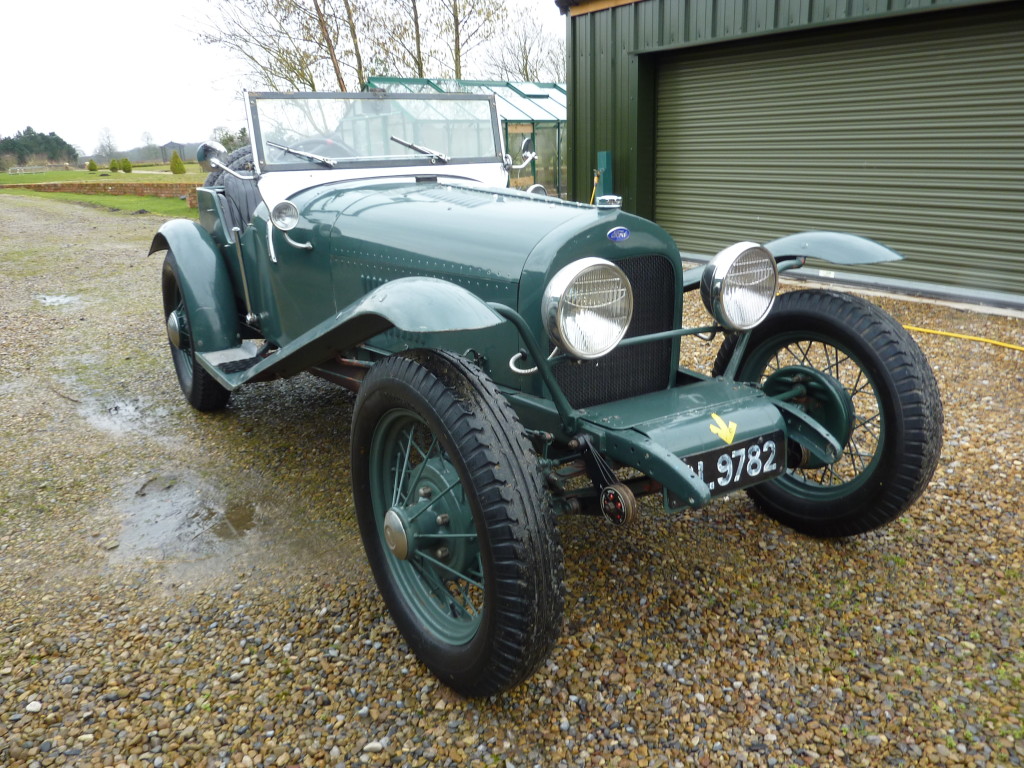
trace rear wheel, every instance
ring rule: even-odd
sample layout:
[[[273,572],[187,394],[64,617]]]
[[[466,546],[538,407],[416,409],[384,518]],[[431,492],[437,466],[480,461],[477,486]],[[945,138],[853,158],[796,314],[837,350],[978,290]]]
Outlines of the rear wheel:
[[[372,367],[361,387],[352,422],[352,473],[357,514],[363,542],[379,588],[395,622],[414,652],[440,680],[464,695],[484,696],[508,689],[524,680],[544,661],[560,634],[563,605],[561,548],[548,497],[541,484],[534,454],[512,409],[481,370],[452,354],[422,351],[388,358]]]
[[[221,386],[209,373],[196,363],[192,332],[191,311],[182,289],[180,270],[172,251],[168,250],[163,264],[162,289],[165,323],[173,362],[181,390],[190,404],[200,411],[215,411],[225,408],[230,397],[230,391]]]
[[[253,155],[251,147],[246,145],[231,152],[223,162],[229,170],[239,174],[241,178],[220,168],[215,168],[207,177],[204,187],[222,187],[224,204],[223,214],[229,231],[236,226],[243,231],[251,223],[254,212],[261,199],[255,180],[252,176],[254,169]]]
[[[886,312],[859,297],[827,291],[809,290],[782,294],[765,322],[752,331],[736,379],[759,382],[769,391],[786,389],[778,382],[790,382],[804,370],[807,380],[834,382],[834,386],[819,386],[820,397],[809,393],[792,401],[817,419],[845,446],[839,459],[830,465],[810,460],[791,467],[783,476],[747,491],[765,513],[803,533],[824,537],[848,536],[877,528],[895,519],[920,496],[934,472],[942,443],[943,415],[937,384],[925,357],[910,335]],[[723,374],[740,337],[730,335],[720,349],[712,372]]]

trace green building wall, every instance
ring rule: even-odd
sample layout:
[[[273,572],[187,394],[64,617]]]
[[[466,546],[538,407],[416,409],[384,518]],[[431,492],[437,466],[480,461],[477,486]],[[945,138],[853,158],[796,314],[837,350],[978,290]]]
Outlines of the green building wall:
[[[617,193],[624,197],[624,208],[644,216],[654,216],[654,192],[653,188],[656,55],[682,48],[901,15],[933,12],[963,6],[987,4],[1006,0],[645,0],[569,17],[567,40],[569,199],[590,200],[598,151],[611,151]],[[577,0],[559,0],[559,5],[586,7]]]

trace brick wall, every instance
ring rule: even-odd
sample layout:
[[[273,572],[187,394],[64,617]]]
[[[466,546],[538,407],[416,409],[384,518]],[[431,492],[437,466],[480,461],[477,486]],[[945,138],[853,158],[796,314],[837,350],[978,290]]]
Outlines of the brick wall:
[[[169,183],[119,182],[115,183],[93,182],[43,182],[28,184],[3,184],[0,188],[24,188],[47,192],[62,192],[80,194],[130,195],[168,198],[185,197],[190,208],[198,208],[196,183]]]

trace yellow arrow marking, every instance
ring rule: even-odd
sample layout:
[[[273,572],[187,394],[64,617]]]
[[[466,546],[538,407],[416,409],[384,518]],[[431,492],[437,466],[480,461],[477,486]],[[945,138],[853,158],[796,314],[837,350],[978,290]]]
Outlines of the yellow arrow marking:
[[[723,440],[726,444],[732,444],[737,430],[737,424],[731,421],[727,424],[717,413],[710,414],[716,423],[709,426],[711,432]]]

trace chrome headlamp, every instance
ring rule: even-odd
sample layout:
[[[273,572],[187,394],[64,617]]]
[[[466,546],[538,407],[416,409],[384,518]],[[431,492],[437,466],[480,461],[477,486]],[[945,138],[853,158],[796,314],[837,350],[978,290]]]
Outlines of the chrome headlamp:
[[[297,226],[299,219],[299,213],[295,204],[290,201],[283,201],[276,204],[271,212],[271,220],[278,229],[286,232],[291,230]]]
[[[542,314],[545,327],[556,346],[573,356],[584,359],[599,358],[614,349],[627,331],[632,316],[633,300],[631,285],[622,270],[607,260],[591,257],[573,262],[562,269],[554,276],[545,289],[542,302]]]
[[[778,287],[778,270],[775,260],[765,248],[753,242],[740,242],[723,250],[714,257],[704,269],[701,282],[701,295],[705,306],[719,324],[731,331],[742,331],[751,329],[763,321],[773,305]]]

